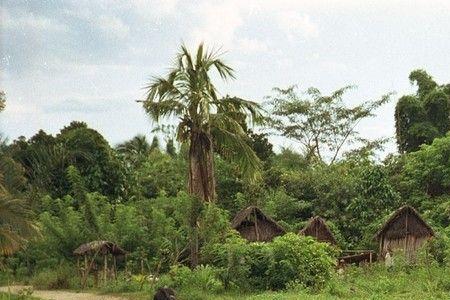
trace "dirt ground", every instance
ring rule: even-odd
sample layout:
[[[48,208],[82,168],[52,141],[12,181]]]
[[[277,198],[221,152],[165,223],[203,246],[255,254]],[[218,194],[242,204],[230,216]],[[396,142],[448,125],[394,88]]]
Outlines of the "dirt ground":
[[[32,296],[47,300],[128,300],[123,298],[105,295],[100,295],[89,293],[79,292],[81,293],[66,291],[60,291],[38,290],[34,290]],[[21,290],[28,287],[24,286],[9,286],[11,293],[17,293]],[[0,292],[8,292],[8,287],[0,287]]]

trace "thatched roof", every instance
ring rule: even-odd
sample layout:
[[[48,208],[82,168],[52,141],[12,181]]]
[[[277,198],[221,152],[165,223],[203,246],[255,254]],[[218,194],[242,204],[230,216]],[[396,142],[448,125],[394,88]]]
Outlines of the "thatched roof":
[[[124,255],[127,253],[127,252],[114,243],[109,241],[94,241],[80,245],[77,249],[74,250],[74,255],[92,255],[96,253],[103,255],[107,254],[111,254],[115,256]]]
[[[337,243],[330,229],[326,224],[325,220],[322,218],[318,216],[317,216],[310,219],[303,229],[299,231],[299,234],[316,238],[318,241],[323,242],[328,242],[328,243],[336,245]]]
[[[273,219],[267,215],[259,208],[255,206],[250,206],[238,212],[232,221],[231,225],[233,229],[238,229],[252,214],[256,215],[257,219],[264,220],[270,223],[275,227],[284,233],[285,233],[285,229],[281,226]]]
[[[400,208],[394,212],[384,224],[380,230],[376,233],[375,238],[380,239],[381,236],[385,236],[388,238],[401,238],[409,234],[419,237],[434,236],[434,232],[433,230],[413,207],[406,205]],[[409,221],[402,222],[402,217]]]

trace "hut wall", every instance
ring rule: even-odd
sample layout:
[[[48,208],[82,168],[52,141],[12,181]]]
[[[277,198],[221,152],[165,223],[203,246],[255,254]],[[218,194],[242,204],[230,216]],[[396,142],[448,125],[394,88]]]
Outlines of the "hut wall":
[[[417,251],[426,241],[432,237],[432,235],[427,227],[419,220],[417,216],[408,211],[400,215],[389,225],[389,229],[384,232],[380,238],[380,255],[383,260],[388,250],[394,251],[399,250],[403,251],[408,259],[414,259]]]
[[[247,222],[242,225],[238,230],[242,237],[250,241],[271,241],[275,237],[281,235],[282,233],[278,228],[271,223],[265,220],[261,220],[259,219],[256,226],[253,222]]]
[[[417,251],[430,237],[417,237],[410,234],[406,236],[401,238],[389,238],[385,236],[380,240],[380,256],[383,260],[388,250],[396,252],[400,250],[404,252],[404,253],[408,259],[414,259],[416,255]]]
[[[314,237],[317,241],[322,242],[327,242],[335,245],[335,241],[333,237],[327,229],[317,222],[315,222],[303,232],[304,235]]]

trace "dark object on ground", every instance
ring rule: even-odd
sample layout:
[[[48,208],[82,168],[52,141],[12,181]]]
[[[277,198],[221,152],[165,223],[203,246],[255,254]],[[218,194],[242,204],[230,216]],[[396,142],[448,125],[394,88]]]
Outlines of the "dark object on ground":
[[[155,294],[153,298],[153,300],[176,300],[176,296],[175,293],[173,289],[164,287],[165,288],[159,288]]]

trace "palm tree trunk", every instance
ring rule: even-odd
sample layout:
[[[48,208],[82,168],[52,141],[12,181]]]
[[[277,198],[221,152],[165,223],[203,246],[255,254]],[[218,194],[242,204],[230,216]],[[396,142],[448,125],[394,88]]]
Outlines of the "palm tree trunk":
[[[200,199],[206,202],[214,202],[216,197],[215,185],[214,168],[213,153],[212,140],[209,134],[194,132],[191,137],[189,155],[189,181],[188,186],[190,194],[196,196]]]
[[[214,168],[213,153],[212,140],[210,135],[193,131],[190,142],[189,159],[189,177],[188,188],[191,195],[204,202],[214,202],[216,197],[215,186]],[[198,227],[197,223],[198,215],[194,216],[191,216],[192,220],[190,226],[191,226],[190,243],[190,259],[191,267],[194,268],[198,265],[199,257],[199,246]],[[191,212],[195,214],[195,209]]]

